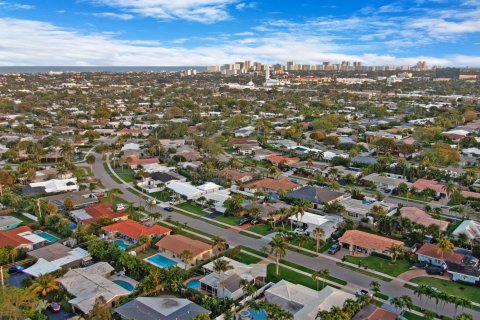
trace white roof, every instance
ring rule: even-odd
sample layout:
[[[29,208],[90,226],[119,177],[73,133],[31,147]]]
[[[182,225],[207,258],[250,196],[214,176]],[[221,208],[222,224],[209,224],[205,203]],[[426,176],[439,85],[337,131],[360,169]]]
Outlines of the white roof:
[[[166,187],[181,195],[187,197],[185,198],[191,199],[201,195],[202,193],[203,192],[191,184],[187,182],[175,181],[171,181],[166,183]]]
[[[295,215],[289,217],[290,220],[296,221],[300,221],[300,222],[312,225],[320,226],[330,221],[330,220],[320,215],[311,213],[306,211],[300,219]]]
[[[221,186],[216,184],[212,182],[208,182],[202,185],[196,187],[201,190],[206,192],[214,190],[219,190],[217,189],[223,188]]]
[[[457,236],[462,233],[465,233],[471,240],[480,238],[480,223],[473,220],[465,220],[451,233],[456,236]]]
[[[158,163],[154,163],[152,164],[146,164],[142,165],[142,166],[146,172],[150,173],[159,172],[164,172],[164,173],[173,171],[176,168],[174,167],[169,167],[162,165]]]
[[[216,202],[219,205],[223,204],[226,200],[230,198],[230,190],[226,189],[223,189],[210,193],[202,195],[208,200],[212,200]]]
[[[136,143],[126,143],[121,149],[121,151],[132,150],[140,150],[140,145]]]
[[[64,191],[76,191],[80,188],[76,185],[78,179],[74,178],[69,178],[71,179],[53,179],[45,181],[34,183],[30,183],[29,186],[33,188],[36,187],[43,187],[45,188],[45,192],[50,193],[52,193]]]
[[[93,217],[87,213],[84,209],[79,209],[77,210],[72,210],[70,213],[71,216],[78,220],[85,220],[90,219]]]
[[[25,239],[29,240],[31,243],[35,244],[47,241],[46,239],[35,234],[29,231],[24,231],[26,232],[19,233],[18,236],[20,236]]]
[[[19,224],[23,221],[15,217],[11,216],[0,216],[0,228],[3,227],[5,227],[16,224]]]
[[[74,248],[65,256],[56,260],[48,261],[42,258],[39,258],[36,263],[23,271],[23,272],[35,277],[37,277],[41,275],[50,273],[55,271],[61,269],[61,267],[70,263],[78,260],[85,259],[91,255],[85,250],[81,248]]]

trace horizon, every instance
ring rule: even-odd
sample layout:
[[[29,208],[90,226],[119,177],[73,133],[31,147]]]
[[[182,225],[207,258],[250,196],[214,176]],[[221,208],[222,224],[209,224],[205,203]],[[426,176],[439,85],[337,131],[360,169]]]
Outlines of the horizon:
[[[0,49],[0,66],[70,66],[81,67],[210,66],[249,60],[267,63],[284,63],[292,59],[299,64],[320,64],[324,62],[359,61],[364,65],[378,66],[389,65],[414,65],[418,61],[427,61],[429,66],[480,67],[480,0],[427,0],[369,1],[360,3],[353,1],[289,1],[197,0],[170,2],[162,0],[69,0],[39,4],[33,0],[5,0],[0,3],[0,42],[7,44]]]

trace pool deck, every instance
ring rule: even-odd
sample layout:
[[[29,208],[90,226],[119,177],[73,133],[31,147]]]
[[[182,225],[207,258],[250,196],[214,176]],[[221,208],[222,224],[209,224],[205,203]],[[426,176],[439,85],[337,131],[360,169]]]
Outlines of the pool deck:
[[[203,278],[205,276],[196,276],[198,277],[193,277],[188,279],[183,282],[183,285],[187,285],[187,283],[189,283],[191,281],[195,280],[199,280]]]

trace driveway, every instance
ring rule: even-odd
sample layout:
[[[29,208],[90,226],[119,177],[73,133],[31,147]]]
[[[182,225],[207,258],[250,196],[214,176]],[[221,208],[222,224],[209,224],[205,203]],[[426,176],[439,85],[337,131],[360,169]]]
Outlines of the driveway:
[[[409,281],[412,279],[420,277],[425,277],[436,278],[446,280],[450,280],[450,277],[447,275],[442,275],[444,276],[438,275],[428,275],[424,269],[414,269],[405,272],[399,275],[397,278],[402,280]]]

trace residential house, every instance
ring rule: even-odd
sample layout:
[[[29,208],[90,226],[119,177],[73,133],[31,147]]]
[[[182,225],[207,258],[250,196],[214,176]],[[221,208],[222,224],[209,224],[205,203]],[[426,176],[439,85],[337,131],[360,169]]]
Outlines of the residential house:
[[[401,241],[395,240],[377,235],[365,232],[358,230],[347,230],[338,240],[343,247],[348,246],[350,253],[353,254],[356,252],[367,254],[371,254],[373,252],[384,254],[389,254],[389,250],[393,244],[394,245],[403,247],[404,243]]]
[[[74,219],[78,223],[88,225],[102,218],[107,218],[113,221],[126,220],[128,219],[128,214],[123,210],[115,211],[110,203],[100,203],[102,204],[97,204],[84,209],[73,210],[69,213],[70,217]]]
[[[408,187],[412,184],[405,179],[403,179],[401,175],[385,174],[372,173],[372,174],[366,176],[361,178],[361,181],[367,181],[373,183],[377,186],[378,189],[385,189],[392,190],[398,188],[398,187],[401,183],[405,183]]]
[[[288,193],[286,197],[297,199],[301,199],[310,201],[314,206],[314,208],[318,208],[326,203],[329,204],[336,201],[339,201],[345,198],[346,194],[337,191],[322,187],[310,186],[305,186]]]
[[[389,203],[381,201],[377,201],[359,200],[351,198],[347,198],[340,201],[340,204],[344,206],[345,210],[341,213],[346,217],[349,217],[356,221],[360,221],[365,218],[369,216],[375,206],[378,206],[384,208],[388,215],[392,215],[396,212],[397,204]]]
[[[478,241],[480,240],[480,222],[479,222],[472,220],[464,220],[451,234],[457,237],[462,233],[465,233],[471,242]]]
[[[237,183],[245,183],[253,179],[253,175],[251,173],[245,172],[235,169],[234,169],[225,168],[220,171],[220,175],[227,179],[229,179]]]
[[[400,215],[403,217],[408,219],[413,222],[427,227],[431,225],[438,225],[441,232],[446,232],[448,227],[449,223],[448,221],[432,218],[431,215],[420,209],[415,207],[402,207],[400,210]]]
[[[293,224],[304,229],[310,236],[314,236],[314,230],[318,228],[322,229],[324,231],[324,235],[322,236],[322,240],[325,240],[331,237],[331,236],[336,230],[338,226],[344,219],[338,216],[326,215],[321,215],[305,211],[303,215],[294,215],[289,217]]]
[[[226,297],[230,299],[237,300],[244,296],[241,282],[244,280],[256,285],[264,285],[267,274],[267,264],[251,264],[247,265],[227,257],[220,258],[226,260],[233,268],[220,275],[214,271],[214,261],[211,262],[203,266],[203,270],[207,275],[200,279],[200,288],[207,293],[220,298]],[[224,290],[221,286],[221,279],[223,279],[224,285]]]
[[[447,268],[447,272],[452,276],[452,280],[455,281],[465,282],[477,285],[480,283],[480,264],[478,259],[469,254],[470,255],[465,255],[461,263],[459,263],[448,260],[445,261]]]
[[[171,190],[182,197],[189,200],[192,199],[196,198],[202,195],[203,192],[201,190],[194,186],[189,182],[185,182],[173,180],[166,183],[165,184],[166,188]]]
[[[18,227],[22,222],[22,220],[12,216],[0,216],[0,231],[10,230]]]
[[[55,193],[73,191],[78,191],[79,187],[77,184],[77,178],[71,178],[69,179],[52,179],[45,181],[31,183],[23,188],[22,193],[25,195],[30,195],[50,193]]]
[[[23,271],[23,273],[27,274],[33,277],[37,277],[57,271],[61,269],[68,269],[78,267],[90,261],[91,257],[87,251],[79,247],[75,248],[70,248],[58,242],[28,252],[28,256],[33,257],[38,260],[34,264]]]
[[[211,245],[198,240],[192,239],[179,234],[175,234],[171,235],[167,235],[160,240],[155,244],[159,249],[160,252],[165,252],[169,254],[174,257],[178,257],[186,250],[191,251],[192,257],[186,262],[192,264],[196,264],[197,262],[205,260],[211,257],[213,253],[213,249]]]
[[[369,303],[362,308],[352,319],[353,320],[395,320],[399,319],[399,315],[398,314],[394,312],[377,306],[373,304]]]
[[[372,165],[377,163],[378,162],[376,158],[368,156],[356,156],[351,159],[351,161],[353,164],[362,165]]]
[[[254,193],[257,191],[262,191],[268,193],[276,193],[282,190],[290,191],[298,189],[302,185],[297,184],[286,178],[282,179],[274,179],[269,178],[249,183],[245,187],[245,191],[252,193]]]
[[[279,155],[269,155],[267,159],[273,163],[278,164],[284,164],[288,166],[292,164],[296,163],[300,161],[300,158],[296,157],[287,157]]]
[[[40,247],[48,243],[47,239],[41,237],[33,232],[31,228],[27,226],[21,226],[16,228],[7,230],[0,231],[0,247],[10,246],[19,249],[23,248],[28,250],[32,250]]]
[[[131,170],[132,169],[136,169],[140,166],[146,165],[157,164],[159,163],[159,159],[157,158],[146,158],[142,159],[137,156],[129,156],[130,160],[128,164]]]
[[[254,126],[248,126],[234,130],[234,136],[237,137],[244,138],[248,137],[254,133],[255,131],[256,130]]]
[[[87,207],[94,204],[98,203],[98,198],[92,195],[92,193],[88,190],[80,190],[82,191],[77,191],[48,196],[43,198],[46,201],[52,202],[58,207],[59,211],[65,211],[64,203],[67,198],[72,200],[73,204],[73,208],[74,210]]]
[[[72,269],[58,279],[60,284],[70,295],[75,297],[69,301],[74,311],[86,314],[91,312],[95,304],[97,298],[101,296],[105,299],[107,306],[111,306],[121,297],[128,295],[132,293],[109,279],[114,272],[114,268],[106,262],[99,262],[84,268]]]
[[[138,297],[133,300],[126,303],[114,309],[115,313],[119,315],[122,319],[141,320],[188,320],[193,319],[202,314],[210,314],[210,311],[202,307],[187,299],[171,297]]]
[[[436,245],[429,243],[425,243],[415,252],[419,261],[428,263],[428,264],[441,267],[445,269],[447,268],[446,261],[449,261],[454,263],[461,264],[463,260],[465,255],[461,253],[446,251],[440,251]]]
[[[102,227],[102,229],[105,233],[106,238],[113,240],[119,237],[128,240],[132,242],[137,242],[141,236],[158,237],[166,235],[170,235],[172,231],[171,229],[155,224],[155,225],[148,227],[140,223],[133,220],[128,219],[126,220],[122,220],[107,226]]]
[[[342,307],[346,300],[351,299],[355,300],[355,296],[344,291],[327,286],[320,291],[314,290],[299,284],[292,283],[285,280],[281,280],[265,291],[265,300],[280,307],[293,315],[295,320],[315,320],[319,311],[329,311],[334,307]]]
[[[143,130],[138,129],[134,129],[124,128],[116,132],[116,135],[119,136],[130,136],[135,137],[142,136],[143,132]]]

